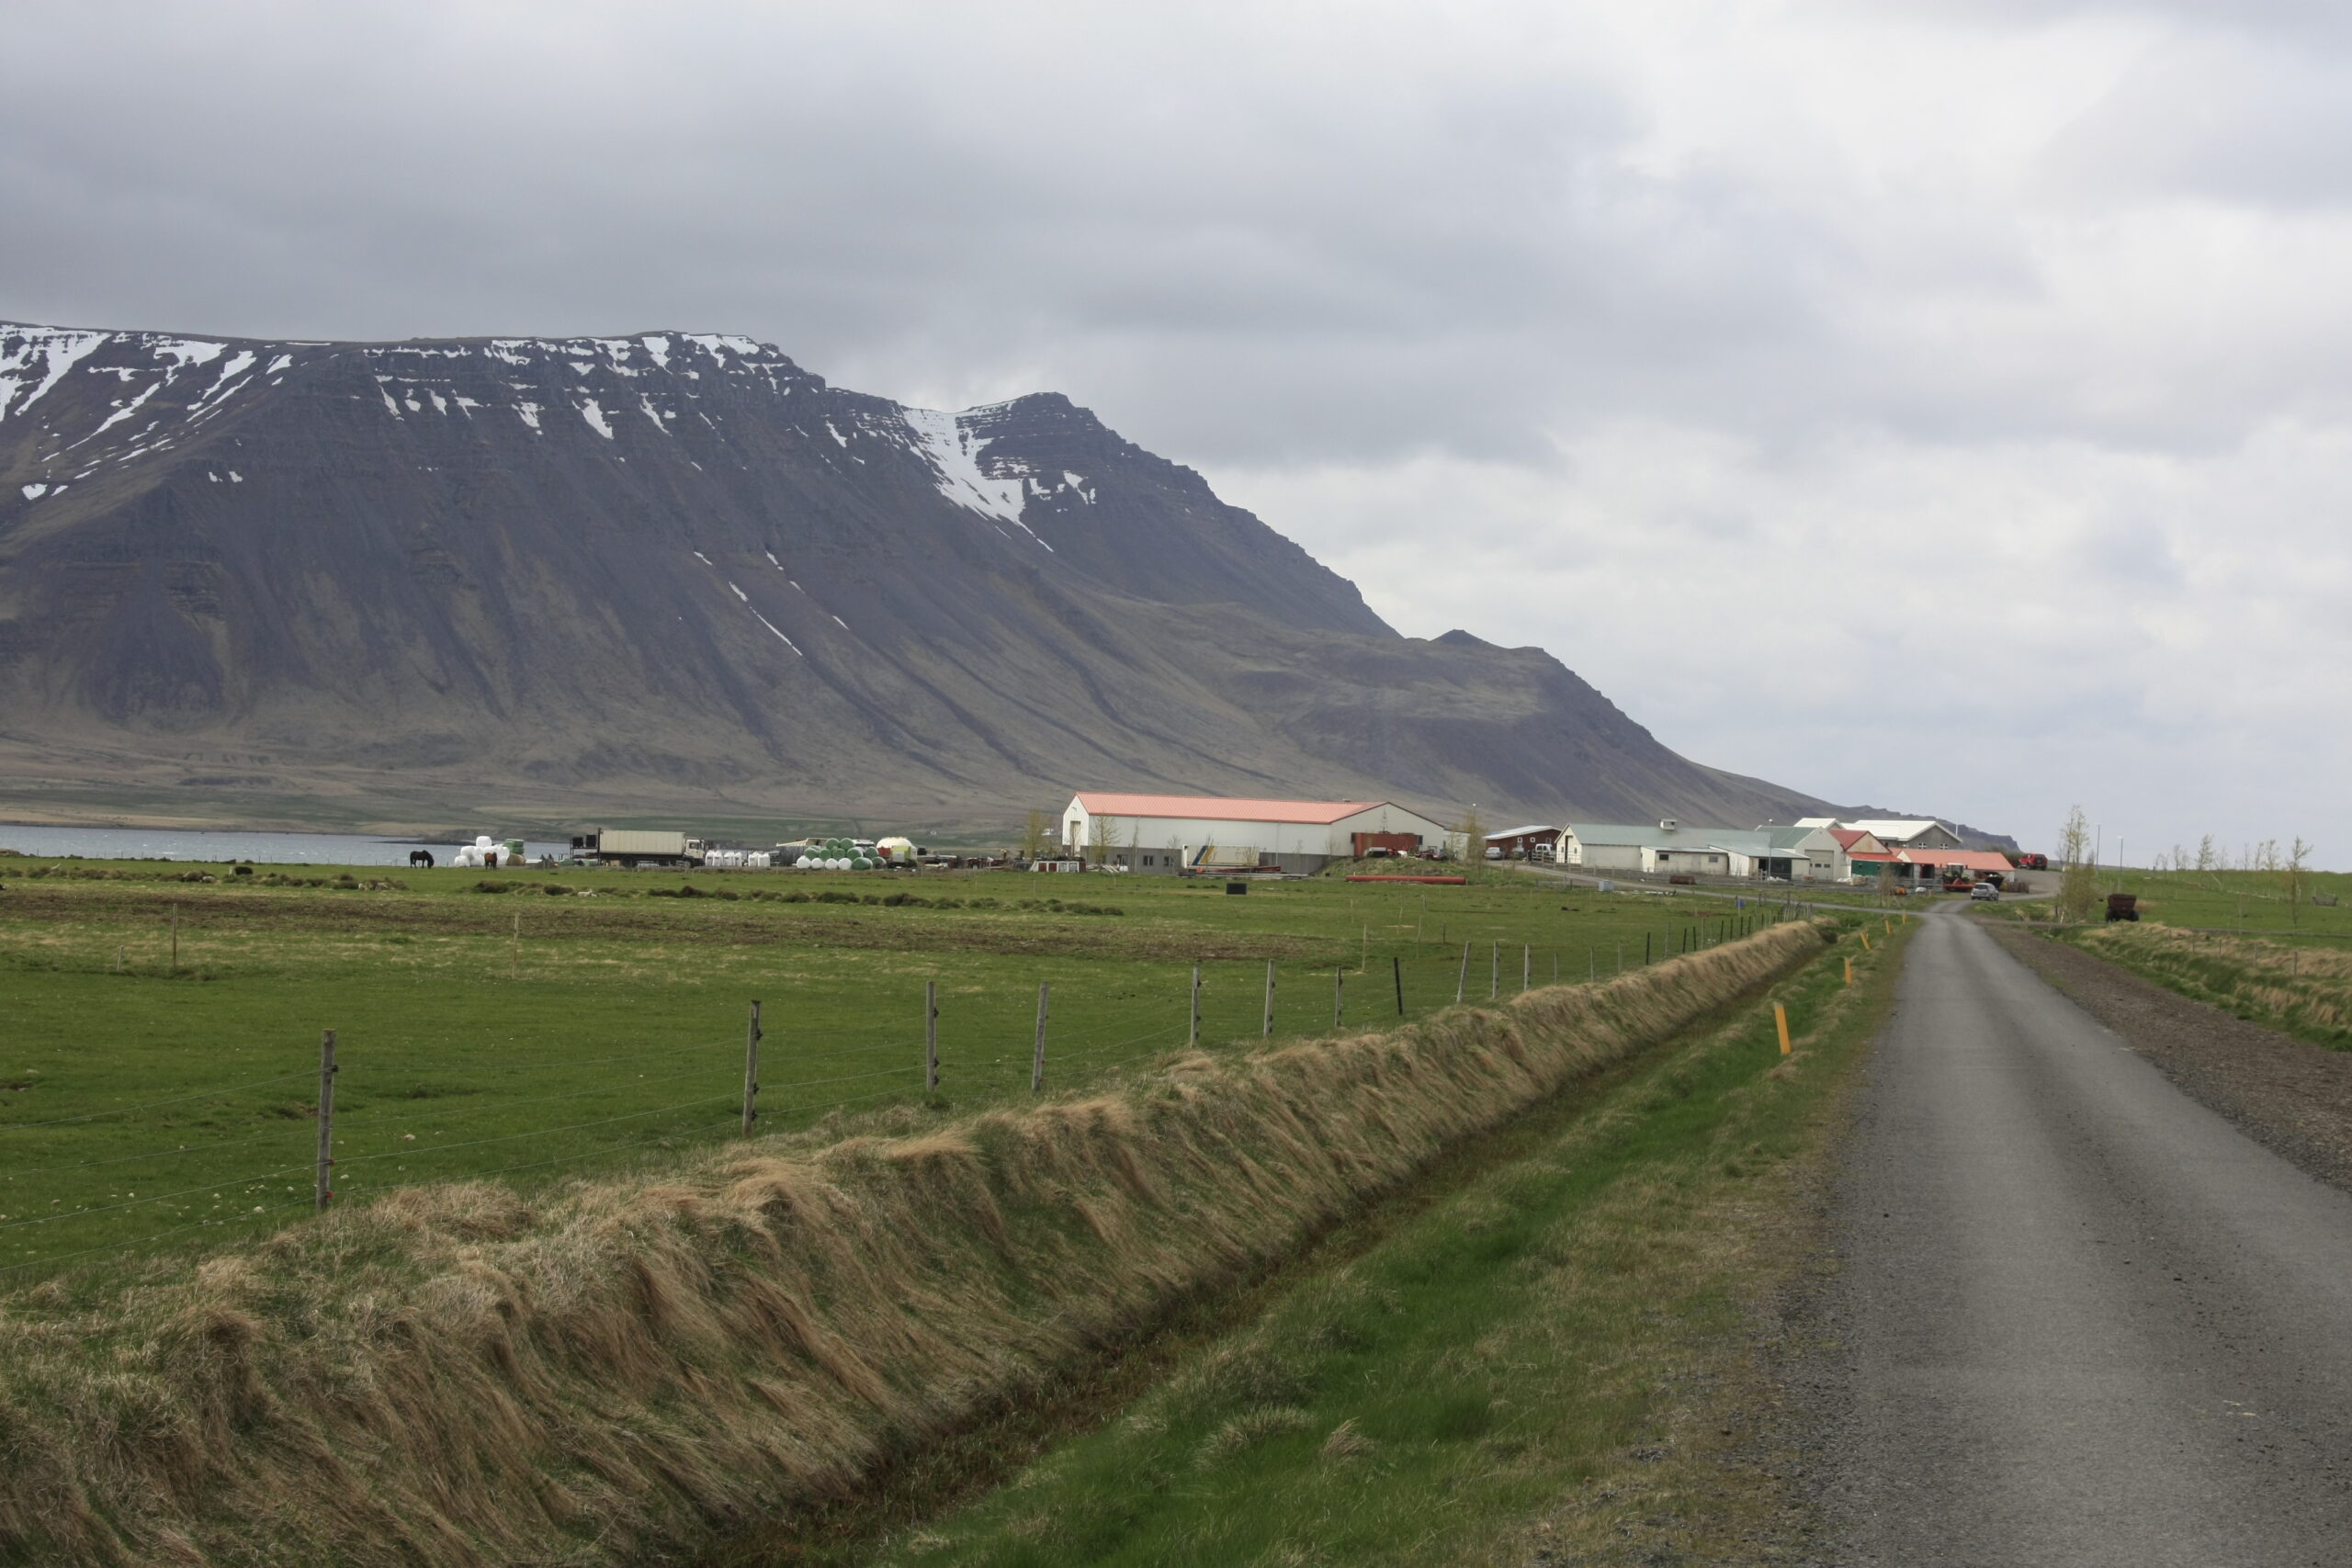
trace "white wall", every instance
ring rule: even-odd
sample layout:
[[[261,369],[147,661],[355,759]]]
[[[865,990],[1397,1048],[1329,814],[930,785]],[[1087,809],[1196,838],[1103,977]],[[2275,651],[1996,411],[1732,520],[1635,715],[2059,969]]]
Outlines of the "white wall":
[[[1644,848],[1640,852],[1643,871],[1669,874],[1702,874],[1721,875],[1729,874],[1728,853],[1718,850],[1659,849]]]

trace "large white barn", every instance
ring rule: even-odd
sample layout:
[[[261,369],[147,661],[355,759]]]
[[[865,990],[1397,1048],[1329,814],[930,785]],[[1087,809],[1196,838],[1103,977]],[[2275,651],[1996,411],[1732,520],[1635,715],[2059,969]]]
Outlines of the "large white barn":
[[[1267,866],[1292,872],[1312,872],[1375,845],[1404,852],[1444,845],[1450,829],[1433,818],[1385,801],[1326,802],[1080,792],[1062,812],[1061,842],[1071,855],[1146,873],[1173,873],[1188,867],[1204,869]]]

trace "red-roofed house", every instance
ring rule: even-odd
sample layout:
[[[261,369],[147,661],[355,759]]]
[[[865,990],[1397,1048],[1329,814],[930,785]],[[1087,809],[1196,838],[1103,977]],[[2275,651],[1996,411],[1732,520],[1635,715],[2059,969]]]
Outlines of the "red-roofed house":
[[[1148,795],[1087,791],[1076,795],[1061,815],[1062,841],[1069,851],[1096,863],[1119,864],[1138,872],[1172,873],[1185,868],[1219,869],[1264,866],[1307,873],[1374,844],[1403,852],[1444,844],[1449,829],[1430,818],[1383,800],[1327,802]]]
[[[1884,855],[1890,852],[1884,843],[1870,831],[1863,829],[1832,828],[1827,830],[1849,857],[1857,854]]]

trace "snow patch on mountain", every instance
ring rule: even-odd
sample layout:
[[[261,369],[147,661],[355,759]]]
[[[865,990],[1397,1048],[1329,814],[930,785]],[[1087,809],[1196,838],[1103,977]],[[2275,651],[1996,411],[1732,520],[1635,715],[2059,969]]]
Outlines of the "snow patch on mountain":
[[[111,333],[31,328],[9,330],[0,340],[0,420],[7,417],[17,389],[29,378],[14,373],[30,369],[37,356],[45,374],[38,386],[14,408],[19,413],[40,400],[78,362],[107,342]]]
[[[1025,488],[1022,476],[999,479],[984,473],[978,459],[989,438],[973,435],[964,425],[964,416],[944,411],[902,408],[899,414],[913,436],[915,451],[933,468],[937,491],[959,506],[1020,526],[1035,537],[1022,521]]]

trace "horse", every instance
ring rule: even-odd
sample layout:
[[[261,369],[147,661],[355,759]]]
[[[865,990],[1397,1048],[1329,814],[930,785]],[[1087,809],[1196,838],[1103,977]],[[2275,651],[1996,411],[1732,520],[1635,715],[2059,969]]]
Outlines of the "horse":
[[[427,868],[434,867],[436,863],[434,855],[428,850],[415,850],[410,854],[409,863],[412,868],[423,867]]]

